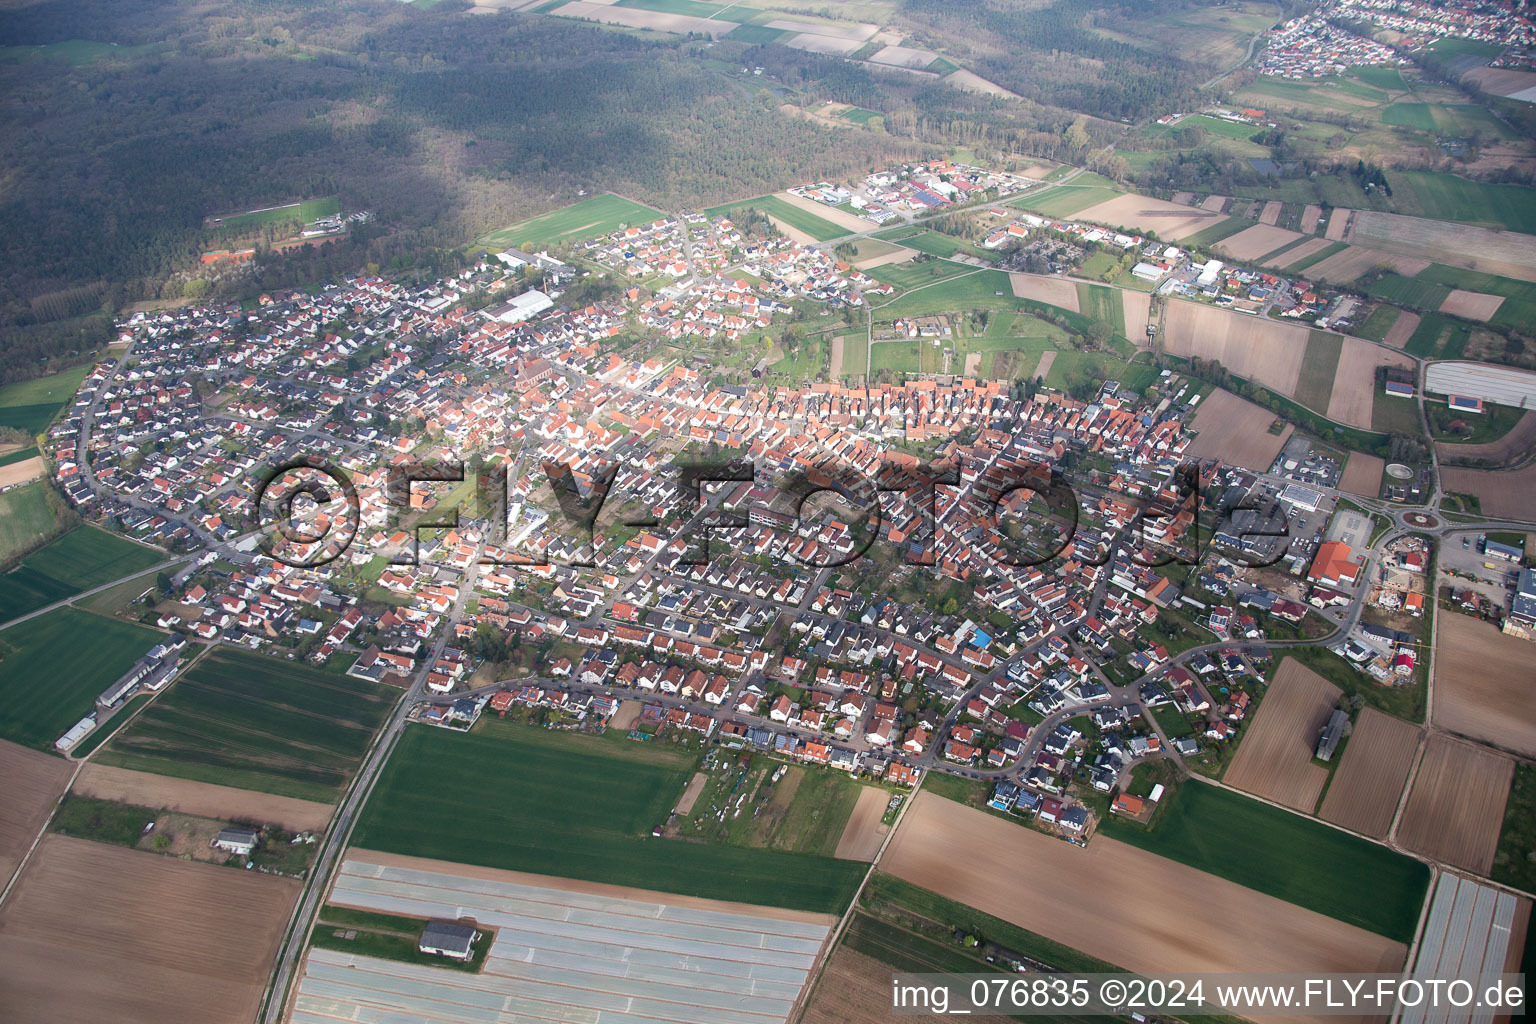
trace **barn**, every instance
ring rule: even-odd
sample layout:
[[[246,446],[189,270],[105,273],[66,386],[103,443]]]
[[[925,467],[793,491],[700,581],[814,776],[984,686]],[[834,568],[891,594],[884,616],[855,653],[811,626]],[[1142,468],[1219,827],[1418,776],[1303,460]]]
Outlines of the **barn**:
[[[472,946],[477,934],[473,927],[445,921],[429,921],[422,933],[418,945],[419,951],[426,954],[437,955],[459,960],[467,960],[471,957]]]

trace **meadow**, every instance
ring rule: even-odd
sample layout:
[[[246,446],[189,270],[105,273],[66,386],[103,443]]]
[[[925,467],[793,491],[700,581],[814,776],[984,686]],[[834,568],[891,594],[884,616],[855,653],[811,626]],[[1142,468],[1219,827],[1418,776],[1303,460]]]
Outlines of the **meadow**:
[[[15,568],[0,578],[0,622],[7,621],[83,591],[143,570],[162,561],[165,556],[157,550],[123,539],[91,525],[85,525],[74,529],[29,555]]]
[[[1181,785],[1151,831],[1109,816],[1100,824],[1100,832],[1123,842],[1401,942],[1411,942],[1429,879],[1429,868],[1416,860],[1309,819],[1210,784]]]
[[[52,375],[0,387],[0,426],[16,428],[33,435],[41,433],[65,404],[71,400],[92,367],[87,363]]]
[[[158,632],[137,625],[111,620],[71,608],[60,608],[28,622],[25,626],[0,632],[0,697],[7,711],[0,719],[0,738],[44,750],[94,707],[95,698],[162,637]]]
[[[1477,182],[1451,175],[1431,172],[1397,172],[1387,175],[1393,190],[1393,198],[1400,212],[1438,219],[1472,223],[1524,233],[1536,233],[1536,193],[1524,186]]]
[[[1016,208],[1033,211],[1049,217],[1069,217],[1092,206],[1115,198],[1122,194],[1118,189],[1095,185],[1063,184],[1030,193],[1008,204]]]
[[[1344,341],[1342,336],[1321,331],[1312,331],[1309,336],[1305,355],[1297,381],[1294,398],[1300,403],[1322,413],[1327,413]]]
[[[36,541],[54,528],[55,520],[44,493],[45,483],[38,481],[0,493],[0,564],[6,563],[31,548]]]
[[[244,651],[221,650],[211,654],[179,678],[97,755],[103,763],[130,769],[328,803],[336,800],[399,696],[399,690]]]
[[[610,193],[605,193],[550,212],[490,234],[479,240],[483,245],[500,248],[516,248],[526,243],[541,248],[564,243],[573,243],[608,234],[622,227],[649,223],[661,217],[660,211]]]
[[[468,736],[414,725],[403,735],[361,815],[353,842],[363,848],[710,898],[830,913],[840,913],[849,903],[868,865],[825,857],[651,837],[650,830],[664,824],[697,764],[696,758],[665,747],[608,737],[570,736],[492,720]]]
[[[1022,308],[1020,301],[1014,297],[1008,276],[1005,272],[990,270],[973,272],[961,269],[959,275],[945,274],[930,286],[916,285],[890,303],[877,307],[879,319],[909,316],[918,316],[951,311],[994,310],[1017,310]],[[871,275],[886,281],[883,271],[910,268],[926,270],[936,264],[903,264],[875,270]],[[954,264],[941,264],[945,266],[958,266]]]
[[[711,218],[722,215],[729,216],[746,209],[754,209],[805,233],[820,242],[850,234],[849,230],[773,195],[767,195],[710,208],[704,211]]]

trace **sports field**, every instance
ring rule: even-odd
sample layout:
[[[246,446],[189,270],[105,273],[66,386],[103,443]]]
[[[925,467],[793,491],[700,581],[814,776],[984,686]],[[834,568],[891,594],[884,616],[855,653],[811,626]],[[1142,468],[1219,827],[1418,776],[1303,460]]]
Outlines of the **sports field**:
[[[564,736],[529,727],[489,721],[485,729],[466,736],[424,727],[408,727],[362,813],[353,842],[364,848],[506,869],[793,909],[838,913],[847,907],[866,865],[819,856],[654,838],[648,833],[664,824],[696,766],[696,758],[670,748],[637,744],[617,736],[587,737]]]
[[[326,803],[335,801],[398,697],[397,689],[243,651],[221,650],[208,656],[176,681],[96,756],[103,764]]]
[[[743,210],[754,209],[808,235],[817,242],[843,236],[851,233],[850,229],[836,224],[826,218],[799,207],[776,195],[767,195],[710,208],[704,211],[711,218],[722,215],[729,217]]]
[[[0,389],[0,426],[16,428],[34,435],[42,432],[62,407],[73,398],[81,383],[92,367],[87,363],[53,375],[7,385]]]
[[[160,552],[118,537],[90,524],[77,528],[32,553],[14,569],[0,577],[0,622],[4,622],[83,591],[143,570],[165,559]]]
[[[610,193],[605,193],[553,211],[490,234],[480,240],[480,244],[500,248],[515,248],[527,243],[539,247],[582,241],[610,233],[622,227],[649,223],[661,217],[660,211]]]
[[[0,700],[7,710],[0,717],[0,738],[40,749],[51,749],[53,742],[93,708],[96,696],[123,673],[162,636],[151,629],[62,607],[0,634]]]
[[[336,216],[339,212],[339,199],[334,196],[244,213],[214,219],[218,226],[238,230],[250,230],[267,224],[296,220],[307,224],[322,218]]]

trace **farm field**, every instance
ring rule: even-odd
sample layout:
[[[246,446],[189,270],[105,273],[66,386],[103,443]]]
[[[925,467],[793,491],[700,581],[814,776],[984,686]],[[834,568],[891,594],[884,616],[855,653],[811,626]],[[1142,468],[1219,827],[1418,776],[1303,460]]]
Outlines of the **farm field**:
[[[1047,304],[1074,312],[1079,312],[1079,293],[1076,283],[1059,277],[1014,272],[1009,274],[1013,294],[1017,297]]]
[[[14,1024],[56,1024],[61,1021],[152,1020],[169,1024],[246,1024],[255,1018],[284,927],[301,887],[299,881],[162,856],[60,835],[46,836],[0,912],[0,1000]]]
[[[834,207],[787,192],[775,193],[776,198],[797,209],[816,222],[826,222],[842,229],[842,234],[863,232],[869,230],[875,226],[873,222],[847,210]]]
[[[1092,319],[1108,323],[1117,335],[1125,336],[1124,308],[1119,297],[1119,290],[1103,285],[1081,283],[1077,285],[1079,310]]]
[[[60,608],[0,634],[0,696],[8,710],[0,719],[0,738],[41,750],[51,750],[55,740],[94,708],[95,698],[163,636],[158,632],[138,625],[111,620],[71,608]]]
[[[837,858],[869,862],[873,860],[890,828],[881,823],[891,795],[888,791],[875,787],[862,787],[859,791],[858,800],[844,827],[834,853]]]
[[[1186,358],[1193,356],[1218,361],[1230,372],[1249,379],[1287,396],[1295,394],[1307,346],[1308,332],[1305,328],[1242,314],[1223,308],[1172,298],[1166,305],[1163,332],[1165,350],[1170,354]]]
[[[398,698],[398,689],[242,651],[217,650],[189,669],[97,754],[96,760],[107,765],[329,804],[336,800]]]
[[[74,769],[66,760],[0,740],[0,777],[6,781],[6,793],[0,801],[0,890],[8,882],[45,823],[69,782]]]
[[[1536,493],[1536,463],[1516,470],[1480,470],[1449,466],[1442,467],[1442,485],[1445,491],[1451,493],[1471,494],[1478,498],[1484,516],[1525,521],[1536,521],[1536,509],[1532,508],[1530,496]]]
[[[1400,207],[1428,218],[1477,224],[1522,233],[1536,233],[1536,198],[1529,189],[1520,186],[1473,181],[1451,175],[1426,172],[1398,172],[1390,175],[1394,196]],[[1399,196],[1399,189],[1406,189],[1408,196]]]
[[[1511,430],[1498,440],[1479,444],[1438,442],[1437,449],[1441,459],[1486,459],[1496,463],[1502,463],[1536,449],[1536,409],[1525,413]]]
[[[1419,314],[1403,311],[1383,337],[1382,341],[1390,347],[1401,349],[1405,347],[1408,342],[1416,332],[1421,320]]]
[[[1343,691],[1293,659],[1283,659],[1252,722],[1248,724],[1237,751],[1223,778],[1227,784],[1311,815],[1329,777],[1329,769],[1312,761],[1319,735]]]
[[[1266,473],[1295,429],[1288,422],[1279,433],[1271,433],[1269,429],[1277,417],[1271,411],[1222,389],[1215,389],[1206,396],[1197,408],[1189,428],[1198,435],[1189,444],[1189,455],[1199,458],[1216,458],[1226,463]]]
[[[275,824],[293,832],[325,830],[332,814],[332,807],[326,804],[114,767],[93,760],[82,766],[71,791],[79,796],[122,803],[135,803],[207,818]]]
[[[1532,662],[1530,642],[1505,634],[1490,623],[1459,613],[1442,613],[1435,619],[1437,651],[1434,686],[1434,722],[1445,730],[1529,757],[1536,757],[1536,702],[1530,698],[1536,684],[1536,663]]]
[[[995,270],[970,271],[955,264],[942,264],[960,269],[960,273],[943,275],[930,287],[924,282],[909,286],[908,291],[887,304],[877,307],[878,318],[882,320],[906,316],[918,316],[942,312],[987,309],[995,311],[1019,309],[1021,300],[1014,298],[1007,273]],[[910,264],[880,268],[879,279],[886,280],[886,272],[909,270],[925,275],[930,274],[934,263]]]
[[[1121,288],[1120,293],[1126,337],[1136,343],[1147,337],[1147,328],[1150,318],[1151,297],[1148,293]]]
[[[14,569],[0,577],[0,622],[4,622],[119,578],[139,572],[164,560],[166,556],[155,549],[126,540],[91,525],[81,525],[31,553]]]
[[[1351,226],[1349,241],[1376,250],[1527,282],[1536,281],[1536,235],[1521,232],[1512,225],[1505,230],[1371,211],[1358,211]]]
[[[1425,270],[1431,261],[1425,258],[1395,254],[1360,245],[1350,245],[1305,268],[1307,276],[1315,280],[1336,284],[1347,284],[1382,265],[1407,277],[1411,277]]]
[[[872,226],[870,222],[862,221],[859,229],[851,229],[840,226],[818,212],[809,211],[779,195],[767,195],[707,209],[705,213],[711,218],[721,215],[729,216],[746,209],[754,209],[803,233],[815,241],[823,241],[849,234],[853,230],[862,230]]]
[[[1083,849],[925,792],[918,795],[881,862],[882,870],[953,900],[971,905],[1049,939],[1133,972],[1259,970],[1330,970],[1395,971],[1407,957],[1405,945],[1099,834]],[[1029,864],[1033,884],[1027,887],[996,884],[1020,864]],[[1310,850],[1305,859],[1326,862],[1326,856]],[[1338,874],[1348,870],[1334,861],[1328,869]]]
[[[1031,192],[1011,202],[1010,206],[1036,212],[1048,217],[1072,217],[1084,210],[1122,195],[1118,190],[1102,186],[1067,184],[1049,187]]]
[[[1377,382],[1377,367],[1388,366],[1414,370],[1414,361],[1407,356],[1356,338],[1315,334],[1308,350],[1308,362],[1312,362],[1320,337],[1331,337],[1340,350],[1333,363],[1334,375],[1328,400],[1317,408],[1333,421],[1366,430],[1376,429],[1377,407],[1385,398]],[[1417,409],[1410,403],[1409,411],[1416,425]]]
[[[1379,495],[1385,468],[1385,460],[1379,457],[1360,452],[1351,452],[1340,480],[1339,489],[1348,493],[1373,498]]]
[[[1487,322],[1494,318],[1505,300],[1505,296],[1493,295],[1460,289],[1452,289],[1440,306],[1439,311],[1455,316]]]
[[[45,483],[37,482],[0,493],[0,564],[16,558],[30,549],[55,526],[55,519],[44,493]]]
[[[592,197],[488,235],[481,240],[483,245],[505,248],[515,248],[527,243],[537,247],[544,247],[560,243],[581,241],[613,232],[621,227],[648,223],[661,217],[659,211],[616,195],[608,193]]]
[[[1153,232],[1162,241],[1182,241],[1212,228],[1224,221],[1223,215],[1134,194],[1124,194],[1079,211],[1080,219],[1144,233]]]
[[[647,833],[665,822],[695,765],[693,758],[667,749],[614,749],[622,740],[545,736],[529,726],[460,735],[414,726],[403,735],[360,818],[354,841],[362,847],[413,856],[453,858],[470,864],[819,912],[839,912],[847,905],[864,869],[860,863],[818,856],[653,838]],[[485,781],[474,789],[456,784],[468,776]]]
[[[1260,262],[1262,258],[1303,239],[1300,233],[1261,223],[1245,229],[1218,242],[1213,248],[1242,262]]]
[[[71,400],[93,367],[87,363],[53,375],[10,384],[0,387],[0,426],[18,429],[32,435],[40,434],[48,425],[63,406]]]
[[[1428,869],[1416,860],[1301,816],[1212,785],[1191,783],[1181,786],[1151,832],[1110,818],[1100,826],[1100,837],[1106,836],[1404,943],[1411,938],[1429,878]],[[1373,879],[1377,887],[1368,893],[1360,889],[1359,879]]]
[[[1398,831],[1398,839],[1405,847],[1444,863],[1486,876],[1492,867],[1516,762],[1507,756],[1435,733],[1427,742]]]
[[[1322,413],[1329,409],[1336,378],[1343,379],[1338,370],[1344,340],[1341,336],[1313,330],[1308,337],[1305,352],[1292,396],[1301,404]],[[1370,390],[1368,385],[1365,389],[1367,409],[1367,424],[1370,398]]]
[[[1323,819],[1378,839],[1386,837],[1418,749],[1421,730],[1419,726],[1396,719],[1368,706],[1361,710],[1318,814]]]

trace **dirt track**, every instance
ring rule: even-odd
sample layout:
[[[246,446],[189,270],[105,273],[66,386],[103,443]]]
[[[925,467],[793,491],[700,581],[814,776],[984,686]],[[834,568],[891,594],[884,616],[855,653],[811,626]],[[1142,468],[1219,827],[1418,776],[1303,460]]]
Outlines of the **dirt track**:
[[[1381,839],[1387,835],[1418,747],[1421,728],[1368,707],[1362,710],[1319,812],[1320,817],[1358,832]]]
[[[860,791],[858,800],[846,824],[835,852],[834,856],[840,859],[872,861],[879,851],[881,843],[890,829],[881,822],[891,796],[887,791],[874,787],[864,787]]]
[[[73,771],[72,765],[63,759],[0,740],[0,779],[5,780],[4,796],[0,796],[0,890],[4,887],[37,836],[66,786]]]
[[[1084,849],[925,792],[918,795],[881,862],[881,869],[1113,964],[1136,972],[1201,971],[1396,972],[1407,957],[1404,945],[1100,835]]]
[[[64,836],[47,835],[0,913],[0,1000],[10,1024],[112,1021],[166,1024],[247,1024],[255,1018],[283,929],[300,890],[298,881],[192,862]]]
[[[1438,861],[1486,876],[1492,866],[1515,765],[1508,756],[1436,733],[1428,739],[1396,836],[1403,846]]]
[[[1435,666],[1433,723],[1448,731],[1536,758],[1536,665],[1531,642],[1506,635],[1490,624],[1463,614],[1443,612],[1436,618],[1437,650]]]
[[[1224,776],[1225,783],[1308,814],[1313,812],[1329,774],[1326,768],[1312,763],[1321,728],[1328,720],[1342,691],[1294,659],[1286,659],[1270,684],[1257,712],[1241,737],[1239,748]]]
[[[195,781],[157,775],[89,762],[83,767],[72,790],[79,795],[158,808],[165,808],[199,816],[230,820],[245,820],[280,825],[292,831],[324,831],[333,812],[330,805]]]

